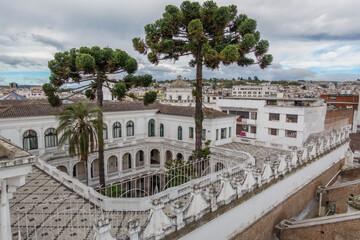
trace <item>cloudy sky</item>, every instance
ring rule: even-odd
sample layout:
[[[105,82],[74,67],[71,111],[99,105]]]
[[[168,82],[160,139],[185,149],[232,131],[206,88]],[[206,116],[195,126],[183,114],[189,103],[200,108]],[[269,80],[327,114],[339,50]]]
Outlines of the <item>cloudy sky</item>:
[[[139,64],[138,74],[150,73],[158,80],[175,79],[178,74],[191,79],[195,78],[194,70],[188,66],[189,59],[182,59],[177,62],[163,62],[156,67],[148,63],[146,58],[133,50],[131,40],[135,37],[144,37],[144,26],[160,18],[166,5],[171,4],[179,6],[182,1],[170,0],[85,0],[64,0],[60,1],[38,0],[14,0],[0,2],[0,85],[13,81],[23,84],[42,84],[48,81],[49,72],[47,68],[47,62],[53,58],[54,53],[75,47],[86,46],[97,46],[123,49],[138,60]],[[257,67],[241,68],[235,65],[221,68],[215,71],[205,70],[204,77],[231,78],[257,76],[262,79],[273,80],[296,80],[300,79],[317,80],[355,80],[360,78],[360,15],[358,11],[360,7],[360,0],[330,0],[324,1],[302,0],[224,0],[217,1],[218,5],[225,5],[234,4],[238,6],[238,13],[244,13],[257,20],[259,30],[264,38],[270,42],[270,52],[274,58],[273,65],[264,71]]]

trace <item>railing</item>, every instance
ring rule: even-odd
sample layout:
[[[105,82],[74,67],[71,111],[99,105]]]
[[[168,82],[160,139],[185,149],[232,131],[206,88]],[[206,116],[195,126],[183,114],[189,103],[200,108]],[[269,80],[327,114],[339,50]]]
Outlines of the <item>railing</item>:
[[[174,187],[181,185],[194,179],[201,178],[211,173],[216,172],[233,167],[245,162],[248,156],[245,154],[242,156],[238,156],[237,159],[227,160],[221,159],[218,157],[213,156],[207,159],[203,159],[196,161],[192,161],[174,160],[170,163],[167,163],[162,169],[159,165],[150,167],[156,171],[149,171],[146,173],[139,173],[130,178],[115,182],[108,186],[96,190],[106,196],[113,198],[138,198],[150,196]]]

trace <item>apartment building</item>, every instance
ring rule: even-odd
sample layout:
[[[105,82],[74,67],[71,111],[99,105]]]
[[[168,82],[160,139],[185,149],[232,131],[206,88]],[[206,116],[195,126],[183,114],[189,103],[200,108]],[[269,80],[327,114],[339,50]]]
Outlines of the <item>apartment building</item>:
[[[217,107],[226,113],[232,114],[237,116],[236,135],[242,139],[253,139],[257,141],[269,142],[275,146],[278,144],[300,147],[308,140],[309,136],[323,131],[326,113],[326,104],[321,99],[298,99],[276,98],[245,98],[234,97],[230,98],[220,99],[217,102]]]
[[[277,90],[277,87],[273,85],[253,85],[255,86],[250,85],[242,86],[244,85],[240,85],[236,86],[233,86],[232,91],[232,96],[235,97],[253,98],[270,97],[279,97]]]

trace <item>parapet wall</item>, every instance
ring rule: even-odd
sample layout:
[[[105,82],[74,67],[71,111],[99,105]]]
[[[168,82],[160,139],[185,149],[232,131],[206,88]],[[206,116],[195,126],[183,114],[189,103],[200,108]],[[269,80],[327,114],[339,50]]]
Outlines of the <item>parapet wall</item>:
[[[274,226],[285,218],[290,218],[299,214],[306,205],[315,197],[316,191],[318,185],[325,185],[339,170],[343,166],[346,152],[348,148],[348,143],[347,143],[301,168],[287,176],[282,180],[277,182],[256,195],[204,225],[199,227],[194,231],[189,233],[180,239],[219,239],[264,240],[269,239],[274,231]]]

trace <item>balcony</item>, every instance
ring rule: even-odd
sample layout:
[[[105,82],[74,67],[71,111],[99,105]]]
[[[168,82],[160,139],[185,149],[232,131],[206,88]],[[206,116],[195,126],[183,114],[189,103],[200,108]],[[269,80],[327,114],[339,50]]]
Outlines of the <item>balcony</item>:
[[[250,124],[256,124],[256,120],[252,119],[242,118],[238,117],[240,118],[237,118],[237,122],[239,123]]]

